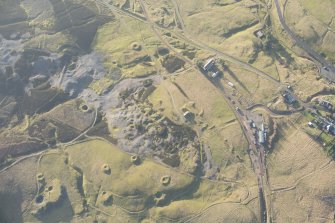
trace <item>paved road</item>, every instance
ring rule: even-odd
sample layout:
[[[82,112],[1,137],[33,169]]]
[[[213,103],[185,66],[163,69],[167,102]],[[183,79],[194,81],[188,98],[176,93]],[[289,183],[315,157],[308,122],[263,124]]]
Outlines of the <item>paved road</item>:
[[[333,72],[333,75],[326,76],[332,81],[335,81],[335,68],[330,62],[326,60],[320,55],[315,51],[307,44],[292,31],[288,26],[285,21],[285,19],[282,13],[282,9],[281,11],[279,0],[274,0],[276,7],[278,16],[281,24],[284,29],[295,42],[308,54],[313,58],[319,62],[322,66],[326,67],[331,71]]]

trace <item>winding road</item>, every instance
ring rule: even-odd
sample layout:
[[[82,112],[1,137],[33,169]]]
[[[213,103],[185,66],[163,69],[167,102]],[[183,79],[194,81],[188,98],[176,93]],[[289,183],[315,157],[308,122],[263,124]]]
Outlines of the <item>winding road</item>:
[[[319,62],[322,66],[328,68],[331,72],[332,70],[333,75],[326,77],[332,81],[335,81],[335,68],[330,62],[326,60],[314,50],[300,38],[292,31],[286,23],[280,6],[279,0],[274,0],[276,7],[277,13],[281,24],[284,29],[291,38],[295,41],[297,45],[301,48],[309,55],[314,59]]]

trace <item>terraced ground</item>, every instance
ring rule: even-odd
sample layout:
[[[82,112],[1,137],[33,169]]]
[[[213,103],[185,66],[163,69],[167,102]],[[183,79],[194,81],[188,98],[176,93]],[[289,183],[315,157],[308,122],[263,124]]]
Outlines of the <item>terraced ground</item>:
[[[308,127],[307,123],[315,118],[315,114],[330,118],[334,116],[334,111],[321,108],[317,101],[324,99],[334,103],[335,90],[328,78],[331,73],[290,37],[279,19],[274,1],[252,0],[111,0],[21,0],[0,0],[0,222],[8,223],[35,222],[200,222],[334,222],[334,137],[326,131]],[[334,0],[287,0],[279,2],[287,26],[320,56],[334,65]],[[289,105],[281,94],[288,90],[297,101],[294,105]],[[258,132],[264,124],[267,135],[265,144],[260,144]],[[210,59],[214,59],[213,67],[207,70],[203,66]]]

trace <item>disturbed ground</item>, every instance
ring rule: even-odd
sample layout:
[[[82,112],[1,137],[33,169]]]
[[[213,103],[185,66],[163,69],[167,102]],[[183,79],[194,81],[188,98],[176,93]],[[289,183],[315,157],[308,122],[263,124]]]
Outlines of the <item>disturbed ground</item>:
[[[258,0],[159,0],[67,0],[0,0],[0,223],[37,222],[246,222],[333,222],[335,214],[334,167],[335,148],[334,137],[326,125],[334,125],[334,110],[323,106],[321,102],[326,101],[335,105],[332,67],[335,61],[334,36],[334,2],[325,0],[317,4],[311,0],[268,1]],[[259,134],[264,131],[265,142],[261,143]],[[213,65],[204,66],[211,58]],[[289,104],[290,96],[296,100]]]

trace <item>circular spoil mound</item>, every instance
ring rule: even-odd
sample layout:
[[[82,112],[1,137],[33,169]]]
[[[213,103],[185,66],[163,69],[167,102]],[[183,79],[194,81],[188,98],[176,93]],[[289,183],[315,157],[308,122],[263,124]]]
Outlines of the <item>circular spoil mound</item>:
[[[37,204],[41,204],[44,200],[44,196],[42,195],[40,195],[36,197],[35,201]]]
[[[101,203],[106,206],[111,205],[113,202],[113,195],[111,193],[104,191],[102,193],[101,199]]]
[[[136,165],[139,165],[140,164],[140,160],[139,156],[135,155],[132,155],[131,158],[131,162]]]
[[[166,194],[161,192],[157,192],[154,196],[154,201],[157,206],[161,206],[165,204],[163,203],[166,203]]]
[[[109,175],[111,172],[111,170],[108,164],[103,164],[102,167],[103,174],[104,173]]]
[[[170,53],[169,49],[164,47],[158,47],[157,52],[159,56],[164,56]]]
[[[40,174],[37,174],[37,178],[38,182],[42,183],[43,182],[45,181],[44,175],[42,173],[38,173]]]
[[[160,181],[161,181],[162,185],[166,186],[170,184],[171,178],[170,176],[166,175],[167,176],[163,176]]]
[[[86,105],[82,105],[81,108],[83,111],[88,111],[89,107]]]
[[[52,185],[49,186],[45,188],[45,192],[49,192],[53,190],[54,189]]]
[[[69,164],[69,160],[67,156],[64,160],[64,164],[67,164],[65,165]]]
[[[162,192],[158,192],[155,194],[155,198],[159,199],[165,196],[164,195]]]
[[[139,43],[135,42],[131,44],[131,48],[135,51],[139,51],[143,48],[142,47]]]

